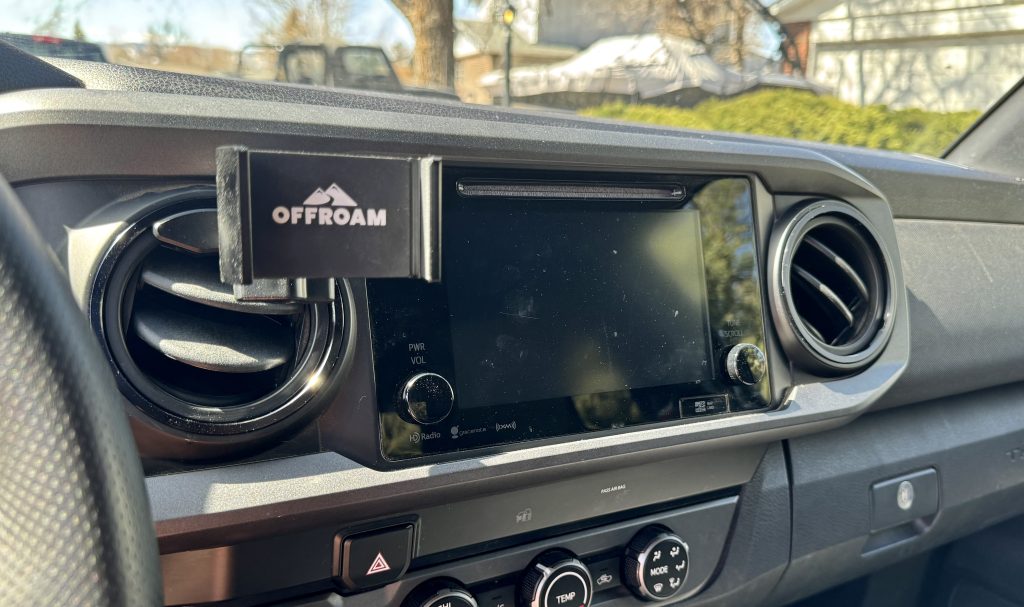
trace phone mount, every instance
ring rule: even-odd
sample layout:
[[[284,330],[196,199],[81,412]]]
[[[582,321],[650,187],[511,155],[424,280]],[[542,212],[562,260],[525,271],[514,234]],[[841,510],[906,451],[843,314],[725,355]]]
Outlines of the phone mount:
[[[235,299],[250,301],[284,300],[295,301],[320,301],[334,299],[334,278],[419,278],[433,283],[440,279],[440,159],[435,157],[401,157],[343,154],[318,154],[254,150],[239,145],[217,148],[217,191],[219,255],[221,281],[232,285]]]

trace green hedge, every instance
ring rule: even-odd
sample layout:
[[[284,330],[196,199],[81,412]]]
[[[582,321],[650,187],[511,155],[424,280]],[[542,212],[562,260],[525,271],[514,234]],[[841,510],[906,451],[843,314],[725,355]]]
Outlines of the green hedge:
[[[913,109],[895,110],[883,105],[860,107],[829,97],[823,97],[804,91],[772,89],[754,92],[728,99],[709,99],[690,109],[649,105],[608,104],[583,110],[584,115],[702,130],[744,133],[934,155],[938,155],[975,121],[981,113],[974,111],[943,113]]]

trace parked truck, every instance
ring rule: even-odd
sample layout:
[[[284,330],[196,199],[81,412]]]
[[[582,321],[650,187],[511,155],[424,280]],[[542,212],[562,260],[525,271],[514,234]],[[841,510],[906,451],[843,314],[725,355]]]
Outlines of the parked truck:
[[[334,46],[322,44],[294,43],[285,45],[250,44],[243,48],[239,55],[237,75],[242,78],[342,88],[348,88],[409,94],[458,100],[453,90],[441,90],[406,86],[401,83],[389,59],[382,48],[371,46]]]

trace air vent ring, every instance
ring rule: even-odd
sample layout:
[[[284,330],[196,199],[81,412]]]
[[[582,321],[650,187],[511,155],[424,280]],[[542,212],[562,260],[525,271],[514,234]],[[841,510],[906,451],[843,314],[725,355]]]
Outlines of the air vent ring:
[[[769,295],[781,343],[792,360],[799,366],[824,375],[850,374],[861,370],[880,355],[892,334],[894,321],[896,279],[892,263],[881,238],[869,219],[852,205],[834,200],[823,199],[808,202],[795,208],[783,217],[773,236],[770,250]]]
[[[104,347],[123,394],[146,415],[162,425],[181,432],[226,438],[271,429],[276,433],[306,418],[314,398],[340,360],[345,343],[346,291],[341,288],[334,302],[299,306],[289,303],[238,303],[229,296],[230,288],[216,279],[217,252],[192,249],[158,237],[153,227],[165,219],[185,214],[215,216],[215,192],[213,188],[191,189],[152,196],[154,202],[132,218],[106,251],[93,278],[89,299],[91,321]]]

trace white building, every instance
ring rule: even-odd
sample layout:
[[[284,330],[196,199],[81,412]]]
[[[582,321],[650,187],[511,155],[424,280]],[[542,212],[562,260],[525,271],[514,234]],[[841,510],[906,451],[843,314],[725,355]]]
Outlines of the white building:
[[[1024,4],[1012,1],[984,0],[781,0],[771,9],[794,37],[809,77],[832,88],[838,97],[856,104],[886,104],[895,107],[913,107],[942,111],[984,109],[1024,76]]]

